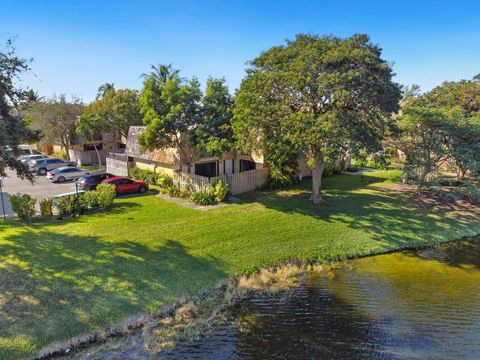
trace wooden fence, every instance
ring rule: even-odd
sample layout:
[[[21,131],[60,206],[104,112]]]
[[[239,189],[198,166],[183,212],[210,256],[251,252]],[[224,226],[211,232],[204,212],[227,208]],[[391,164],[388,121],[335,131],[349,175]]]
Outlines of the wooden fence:
[[[179,172],[175,173],[172,180],[182,188],[190,187],[194,191],[202,190],[210,185],[215,185],[220,180],[229,185],[229,193],[232,195],[240,194],[258,189],[262,187],[266,184],[268,173],[268,169],[258,169],[232,174],[224,174],[214,177],[209,178],[207,177]]]

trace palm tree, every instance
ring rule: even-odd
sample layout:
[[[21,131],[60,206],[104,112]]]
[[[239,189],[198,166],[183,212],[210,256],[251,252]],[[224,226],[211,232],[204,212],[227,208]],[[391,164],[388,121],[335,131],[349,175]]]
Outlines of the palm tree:
[[[151,73],[144,73],[140,76],[146,80],[152,78],[159,84],[165,84],[168,80],[179,79],[179,70],[173,69],[172,64],[166,65],[159,64],[159,66],[151,65]]]
[[[96,97],[98,99],[104,97],[107,92],[109,91],[113,91],[115,90],[114,85],[114,83],[103,83],[98,89]]]
[[[34,91],[33,89],[29,89],[26,93],[26,101],[30,103],[35,103],[43,100],[44,98],[44,97],[39,95],[38,91]]]

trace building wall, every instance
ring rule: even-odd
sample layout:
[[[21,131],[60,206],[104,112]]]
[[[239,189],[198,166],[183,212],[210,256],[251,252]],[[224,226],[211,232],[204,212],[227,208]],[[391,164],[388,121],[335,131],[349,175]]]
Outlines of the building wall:
[[[176,169],[175,165],[171,164],[167,164],[154,162],[149,162],[143,161],[139,159],[134,159],[133,163],[133,167],[134,166],[140,169],[158,173],[159,174],[163,174],[171,176],[175,173]]]

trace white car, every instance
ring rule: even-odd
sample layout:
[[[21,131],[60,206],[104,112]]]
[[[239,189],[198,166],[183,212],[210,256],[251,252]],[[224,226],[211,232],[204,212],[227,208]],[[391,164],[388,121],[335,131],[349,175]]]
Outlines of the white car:
[[[31,146],[27,145],[19,145],[20,155],[20,156],[37,155],[42,155],[42,153],[35,148]]]
[[[47,173],[47,178],[53,182],[58,182],[62,183],[67,180],[76,180],[81,177],[86,176],[91,174],[90,170],[73,167],[68,166],[66,167],[62,167],[52,170]]]

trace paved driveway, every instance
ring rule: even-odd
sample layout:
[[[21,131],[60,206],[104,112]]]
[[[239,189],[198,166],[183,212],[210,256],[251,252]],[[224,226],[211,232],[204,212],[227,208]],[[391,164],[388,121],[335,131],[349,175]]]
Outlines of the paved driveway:
[[[63,183],[53,183],[44,176],[36,176],[33,186],[29,181],[19,179],[13,171],[7,170],[7,177],[2,179],[3,200],[4,200],[5,209],[7,216],[13,215],[12,209],[8,200],[8,195],[19,193],[25,193],[37,198],[37,207],[38,205],[38,200],[49,197],[52,197],[59,194],[75,191],[75,183],[71,181]],[[3,214],[0,201],[0,216],[4,215]]]

